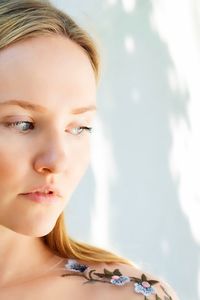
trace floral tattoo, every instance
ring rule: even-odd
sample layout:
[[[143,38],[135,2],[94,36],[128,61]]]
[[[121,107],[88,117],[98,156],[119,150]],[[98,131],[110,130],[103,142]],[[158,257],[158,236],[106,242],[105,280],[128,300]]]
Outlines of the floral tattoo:
[[[104,268],[104,273],[99,273],[94,269],[90,269],[88,265],[78,263],[75,259],[68,259],[68,263],[65,265],[65,269],[74,273],[69,275],[69,273],[60,275],[63,277],[68,276],[82,276],[87,280],[83,284],[93,283],[98,282],[107,283],[113,285],[122,286],[133,282],[134,291],[143,295],[144,296],[143,300],[148,300],[148,296],[155,295],[155,300],[173,300],[172,298],[162,286],[160,285],[161,288],[165,294],[164,299],[161,299],[157,294],[153,286],[154,285],[159,283],[159,281],[153,280],[148,280],[145,274],[142,274],[140,278],[129,276],[122,275],[119,269],[115,269],[114,271],[110,271]]]

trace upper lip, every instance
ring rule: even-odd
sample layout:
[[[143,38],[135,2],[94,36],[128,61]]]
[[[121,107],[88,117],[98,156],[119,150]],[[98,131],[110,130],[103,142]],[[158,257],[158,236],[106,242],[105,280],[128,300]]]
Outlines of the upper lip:
[[[25,194],[38,192],[43,193],[47,193],[52,192],[53,194],[61,197],[61,194],[59,189],[52,185],[47,184],[47,185],[40,186],[36,187],[29,191],[23,194]]]

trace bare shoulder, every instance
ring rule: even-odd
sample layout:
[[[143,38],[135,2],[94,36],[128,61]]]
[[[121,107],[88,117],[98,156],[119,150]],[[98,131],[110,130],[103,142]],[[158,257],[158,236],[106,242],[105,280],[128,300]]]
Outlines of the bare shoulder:
[[[115,299],[138,300],[179,300],[178,296],[171,286],[165,281],[149,273],[142,270],[134,265],[133,266],[121,263],[116,263],[118,264],[106,265],[105,267],[112,272],[117,274],[119,269],[118,279],[116,276],[116,284],[118,295],[115,291]],[[123,280],[124,278],[124,282],[128,282],[123,284]],[[119,287],[117,284],[119,280]],[[122,283],[120,286],[120,280]]]
[[[100,263],[93,265],[74,260],[69,260],[66,266],[69,272],[74,276],[79,276],[79,280],[74,282],[77,290],[77,285],[78,283],[82,299],[109,300],[180,300],[173,289],[167,282],[148,273],[142,270],[138,267],[134,265],[130,265],[122,263]]]
[[[114,270],[119,270],[121,274],[120,274],[119,279],[120,281],[120,276],[123,281],[123,277],[128,277],[130,281],[127,282],[127,285],[121,286],[121,292],[120,290],[121,295],[120,295],[114,299],[119,300],[117,299],[135,300],[180,300],[178,296],[172,287],[164,280],[152,274],[142,270],[138,267],[134,265],[133,266],[120,263],[116,263],[118,264],[107,265],[108,269],[114,272]],[[122,292],[124,294],[124,298],[122,298]]]

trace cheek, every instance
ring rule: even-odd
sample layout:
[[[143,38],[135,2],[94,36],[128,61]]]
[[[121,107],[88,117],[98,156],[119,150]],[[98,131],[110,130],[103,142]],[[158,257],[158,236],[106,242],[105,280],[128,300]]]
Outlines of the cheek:
[[[85,171],[86,171],[90,161],[90,152],[89,141],[80,147],[74,149],[73,153],[71,153],[70,158],[71,174],[73,178],[76,182],[80,180],[81,178],[85,173]]]
[[[0,178],[1,192],[2,190],[3,185],[4,187],[4,183],[12,182],[13,174],[14,176],[15,172],[14,170],[16,170],[15,165],[15,161],[13,161],[13,157],[11,155],[10,156],[8,151],[6,154],[6,151],[0,151]]]
[[[19,183],[17,179],[18,178],[19,178],[23,168],[22,159],[16,155],[16,151],[11,151],[8,146],[8,148],[4,149],[1,148],[0,153],[0,195],[12,192],[15,188],[19,187]]]

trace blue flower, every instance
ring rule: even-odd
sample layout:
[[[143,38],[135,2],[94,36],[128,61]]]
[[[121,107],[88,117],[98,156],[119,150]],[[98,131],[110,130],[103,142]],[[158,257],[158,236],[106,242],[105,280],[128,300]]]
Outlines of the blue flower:
[[[75,259],[69,259],[67,264],[65,264],[65,268],[69,270],[77,272],[81,272],[83,273],[88,267],[88,266],[83,264],[79,264]]]
[[[145,284],[143,285],[142,283],[137,283],[133,284],[135,285],[135,291],[138,293],[140,293],[146,296],[148,296],[155,293],[155,291],[152,287],[152,286],[149,285],[148,287],[144,285],[147,285]]]
[[[129,282],[130,282],[130,278],[127,276],[118,276],[114,275],[110,281],[112,284],[117,285],[123,285]]]

